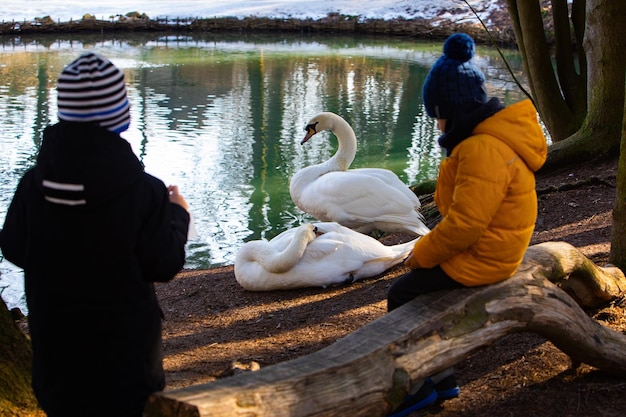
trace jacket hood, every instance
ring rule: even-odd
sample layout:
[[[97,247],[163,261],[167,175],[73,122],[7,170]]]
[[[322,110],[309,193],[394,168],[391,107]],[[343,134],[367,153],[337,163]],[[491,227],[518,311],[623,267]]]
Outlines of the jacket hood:
[[[55,203],[70,206],[84,206],[91,208],[103,204],[122,193],[143,175],[143,166],[131,149],[130,144],[118,135],[92,123],[62,122],[45,129],[41,148],[38,155],[35,170],[37,182],[46,200]]]
[[[511,105],[501,110],[477,125],[473,132],[475,134],[488,134],[500,140],[505,143],[515,151],[525,162],[530,169],[535,172],[540,169],[546,161],[547,153],[547,141],[540,126],[537,122],[537,114],[535,108],[530,100],[525,100]]]

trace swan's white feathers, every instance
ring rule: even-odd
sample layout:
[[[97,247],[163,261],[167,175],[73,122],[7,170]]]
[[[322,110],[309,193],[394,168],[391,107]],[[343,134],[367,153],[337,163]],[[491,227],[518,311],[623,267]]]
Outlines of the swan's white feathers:
[[[421,204],[415,193],[398,178],[396,174],[389,170],[378,168],[359,168],[353,170],[372,177],[378,178],[388,186],[400,191],[409,201],[411,201],[415,210],[420,210]]]
[[[403,261],[412,249],[415,240],[399,245],[387,246],[375,239],[333,222],[320,222],[312,225],[306,224],[286,231],[269,241],[253,241],[245,243],[238,251],[235,262],[235,277],[241,286],[252,291],[264,291],[310,287],[326,287],[375,276]],[[316,230],[320,235],[311,240],[312,230]]]
[[[333,113],[323,112],[312,118],[308,124],[306,140],[324,130],[330,130],[336,135],[339,144],[337,152],[328,160],[319,164],[306,167],[295,173],[291,180],[290,189],[292,200],[302,210],[319,220],[336,222],[363,233],[368,233],[377,229],[387,232],[408,232],[418,235],[423,235],[429,232],[419,211],[420,203],[416,195],[391,171],[379,168],[370,168],[348,169],[356,153],[356,138],[353,130],[345,120]]]
[[[310,224],[305,224],[300,227],[283,232],[270,242],[262,241],[255,241],[247,242],[244,246],[246,250],[239,250],[236,256],[235,265],[235,275],[237,275],[237,266],[249,265],[251,262],[263,265],[263,270],[273,274],[280,274],[289,271],[298,263],[309,243],[315,239],[314,226]]]
[[[409,200],[403,190],[388,186],[376,176],[369,175],[366,171],[350,170],[348,175],[344,172],[330,172],[324,176],[324,181],[315,181],[306,188],[299,201],[303,207],[307,207],[307,211],[317,219],[323,221],[334,221],[354,229],[369,228],[373,218],[378,222],[402,222],[409,218],[416,222],[421,220],[421,214],[417,211],[420,202],[407,186],[403,187],[416,198],[413,204],[406,204]],[[353,189],[358,184],[365,184],[377,192],[367,193]],[[337,189],[348,189],[352,188],[352,192],[338,194]]]

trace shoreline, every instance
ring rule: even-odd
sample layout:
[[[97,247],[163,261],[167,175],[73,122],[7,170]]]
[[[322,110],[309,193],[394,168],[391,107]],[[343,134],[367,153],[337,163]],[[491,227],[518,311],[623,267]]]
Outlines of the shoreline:
[[[174,33],[238,33],[242,34],[261,33],[284,33],[308,35],[315,34],[354,35],[367,35],[401,37],[412,37],[425,40],[443,40],[454,32],[465,32],[474,38],[477,43],[485,44],[494,42],[503,47],[516,47],[515,34],[507,21],[488,27],[489,34],[480,23],[445,23],[424,19],[361,19],[357,16],[349,16],[337,14],[331,14],[321,19],[274,18],[254,17],[239,18],[231,17],[172,19],[152,19],[140,16],[116,20],[104,20],[88,17],[79,20],[66,22],[55,22],[50,17],[21,22],[0,22],[0,39],[14,36],[44,34],[84,34],[97,33],[102,34],[167,32]]]

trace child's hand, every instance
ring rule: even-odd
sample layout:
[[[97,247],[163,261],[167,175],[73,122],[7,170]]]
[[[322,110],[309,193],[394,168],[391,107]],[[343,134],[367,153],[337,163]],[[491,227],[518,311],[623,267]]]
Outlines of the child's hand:
[[[176,204],[177,204],[181,206],[186,210],[187,210],[188,212],[189,208],[188,204],[184,198],[179,192],[178,187],[175,185],[170,185],[169,187],[168,185],[169,201]]]
[[[413,255],[413,251],[411,251],[411,252],[405,260],[403,264],[411,269],[416,269],[421,268],[421,267]]]

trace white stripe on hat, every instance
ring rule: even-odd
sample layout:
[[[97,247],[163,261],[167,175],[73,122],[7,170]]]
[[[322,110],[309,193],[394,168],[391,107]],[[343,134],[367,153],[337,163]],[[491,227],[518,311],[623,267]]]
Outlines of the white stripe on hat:
[[[108,60],[92,52],[87,52],[68,65],[59,76],[57,88],[58,114],[59,119],[72,122],[97,122],[100,126],[119,133],[128,127],[130,120],[130,105],[128,101],[124,79],[124,74]]]

